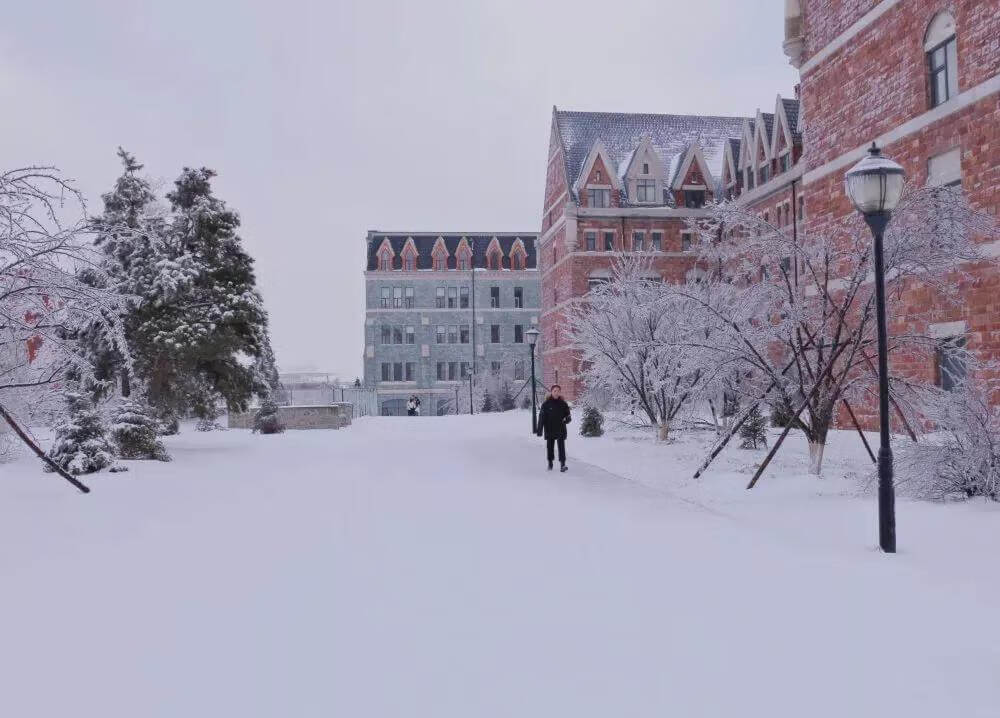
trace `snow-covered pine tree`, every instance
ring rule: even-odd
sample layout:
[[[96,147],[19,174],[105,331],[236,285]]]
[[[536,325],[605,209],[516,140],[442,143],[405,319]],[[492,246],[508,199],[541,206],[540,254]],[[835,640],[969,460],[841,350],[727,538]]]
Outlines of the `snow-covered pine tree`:
[[[55,440],[47,455],[60,467],[72,475],[89,474],[111,466],[114,462],[114,451],[106,435],[106,429],[101,415],[87,395],[78,391],[68,391],[65,395],[67,412],[55,428]],[[49,466],[45,464],[45,471],[53,471]]]
[[[282,433],[286,429],[280,419],[278,406],[271,398],[267,397],[262,400],[259,408],[255,414],[254,419],[253,433],[269,434]]]
[[[482,403],[480,409],[482,413],[496,412],[496,404],[492,394],[490,391],[486,391],[483,395]]]
[[[580,435],[587,437],[598,437],[603,435],[603,428],[604,418],[600,411],[594,406],[585,406],[584,411],[583,418],[581,422]]]
[[[500,411],[507,411],[515,409],[516,405],[509,381],[503,381],[500,387],[498,403]]]
[[[159,421],[152,415],[150,407],[144,402],[134,399],[121,402],[112,413],[110,431],[112,439],[117,447],[119,456],[124,459],[170,461],[171,459],[164,445],[158,438]]]
[[[756,449],[760,446],[766,446],[767,419],[761,412],[756,403],[748,414],[746,419],[740,428],[739,433],[742,440],[741,448],[748,449]]]

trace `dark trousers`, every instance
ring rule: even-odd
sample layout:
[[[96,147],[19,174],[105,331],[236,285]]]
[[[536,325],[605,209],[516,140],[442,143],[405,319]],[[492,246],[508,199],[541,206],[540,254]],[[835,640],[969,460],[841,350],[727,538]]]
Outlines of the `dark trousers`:
[[[546,438],[547,459],[550,464],[554,461],[554,445],[558,443],[558,453],[560,464],[564,466],[566,462],[565,439],[561,438],[558,439]]]

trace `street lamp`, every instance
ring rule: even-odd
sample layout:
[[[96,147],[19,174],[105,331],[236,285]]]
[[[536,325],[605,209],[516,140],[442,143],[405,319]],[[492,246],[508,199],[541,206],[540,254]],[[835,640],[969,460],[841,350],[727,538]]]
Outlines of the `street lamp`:
[[[531,359],[531,392],[532,414],[532,434],[536,433],[537,429],[536,395],[535,384],[535,347],[540,333],[536,328],[532,328],[526,331],[527,340],[530,347]]]
[[[881,156],[881,151],[873,142],[868,155],[845,174],[845,188],[847,194],[870,228],[874,237],[874,253],[878,351],[880,438],[878,466],[879,539],[882,551],[895,554],[896,548],[893,472],[893,458],[890,446],[887,326],[885,298],[885,275],[883,249],[883,234],[901,197],[904,181],[904,169],[896,162]]]

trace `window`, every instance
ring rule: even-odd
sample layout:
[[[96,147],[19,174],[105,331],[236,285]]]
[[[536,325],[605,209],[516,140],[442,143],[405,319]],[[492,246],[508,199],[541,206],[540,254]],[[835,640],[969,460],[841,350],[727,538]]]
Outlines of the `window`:
[[[514,361],[513,366],[513,378],[516,380],[525,380],[525,371],[524,360],[519,359]]]
[[[457,376],[456,374],[457,362],[451,361],[453,362],[448,362],[448,379],[452,381],[456,380]]]
[[[436,369],[436,376],[437,380],[442,381],[447,379],[447,362],[437,362]]]
[[[747,168],[746,173],[746,185],[748,190],[752,190],[755,185],[755,174],[751,168]]]
[[[458,258],[458,270],[466,271],[470,269],[470,260],[468,254],[464,253]]]
[[[491,308],[500,308],[500,288],[495,286],[490,288],[490,304]]]
[[[663,236],[662,232],[653,232],[651,240],[650,249],[653,251],[662,251],[663,245]]]
[[[494,324],[491,327],[491,343],[500,343],[500,325]]]
[[[433,269],[436,271],[442,271],[446,269],[447,263],[446,256],[438,254],[434,256],[433,261]]]
[[[399,345],[403,343],[403,332],[401,327],[393,327],[393,344]]]
[[[514,299],[514,307],[519,309],[523,307],[523,287],[514,287],[513,293]]]
[[[387,287],[382,287],[380,294],[380,308],[389,308],[391,300],[391,288]]]
[[[468,378],[470,375],[470,370],[468,362],[461,362],[460,364],[461,378],[464,379]]]
[[[438,325],[436,328],[436,344],[444,344],[446,336],[446,327],[442,325]]]
[[[924,47],[927,59],[930,106],[936,107],[958,94],[957,47],[954,18],[947,12],[940,12],[931,22],[926,33]]]
[[[449,325],[447,331],[447,344],[454,344],[458,343],[458,329],[457,325]]]
[[[961,161],[959,148],[955,148],[949,151],[930,158],[928,162],[928,185],[942,187],[961,186]]]
[[[468,344],[470,340],[470,329],[468,325],[462,325],[459,329],[459,336],[461,344]]]
[[[461,287],[460,290],[459,304],[460,308],[469,308],[469,287]]]
[[[416,257],[412,254],[407,254],[403,259],[403,269],[406,271],[415,271],[416,267]]]
[[[604,232],[603,239],[604,239],[603,246],[605,251],[614,251],[614,232]]]
[[[406,362],[404,366],[405,366],[405,381],[416,381],[415,372],[415,362]]]
[[[449,309],[453,309],[457,307],[457,297],[458,291],[456,287],[449,287],[447,290],[447,306]]]
[[[387,325],[383,325],[381,328],[381,344],[386,345],[391,344],[391,327]]]
[[[514,343],[523,343],[523,325],[514,325]]]
[[[597,237],[597,232],[585,232],[585,247],[586,251],[596,251]]]
[[[516,270],[521,270],[524,268],[522,255],[520,253],[516,253],[511,256],[511,269]]]
[[[692,244],[692,234],[689,232],[681,232],[681,251],[690,251]]]
[[[797,216],[799,221],[804,220],[804,196],[800,195],[797,199],[797,205],[798,203],[797,212]]]
[[[610,277],[602,275],[591,275],[588,279],[588,291],[591,291],[602,285],[606,284],[610,282]]]
[[[684,193],[685,207],[690,208],[700,208],[704,206],[705,202],[705,190],[685,190]]]
[[[491,372],[495,377],[501,373],[501,361],[491,361]]]
[[[587,191],[587,204],[589,207],[602,208],[606,208],[610,206],[610,189],[588,188]]]
[[[765,164],[759,168],[759,184],[762,185],[766,183],[770,178],[770,164]]]
[[[393,381],[403,381],[403,362],[393,362]]]
[[[791,152],[789,151],[782,155],[779,159],[779,164],[781,173],[786,172],[791,168]]]
[[[655,186],[655,180],[643,179],[637,181],[637,201],[640,202],[650,203],[656,201]]]
[[[415,328],[412,326],[407,326],[405,329],[406,340],[406,344],[412,345],[415,344]]]
[[[497,270],[501,268],[501,255],[498,251],[494,251],[489,253],[487,260],[487,268],[493,270]]]
[[[438,308],[445,308],[446,304],[445,299],[445,287],[436,287],[436,301],[435,306]]]
[[[965,344],[965,337],[950,337],[940,342],[936,350],[935,362],[936,366],[936,385],[947,391],[952,391],[965,379],[967,372],[964,354]]]
[[[414,296],[414,287],[406,287],[404,293],[404,306],[407,308],[413,308],[415,303]]]
[[[642,174],[649,174],[649,164],[647,163],[643,163],[642,168]]]
[[[402,308],[402,287],[393,287],[393,308]]]
[[[644,233],[640,232],[634,232],[632,238],[632,248],[634,252],[640,252],[644,251]]]
[[[391,381],[391,363],[381,363],[381,381]]]

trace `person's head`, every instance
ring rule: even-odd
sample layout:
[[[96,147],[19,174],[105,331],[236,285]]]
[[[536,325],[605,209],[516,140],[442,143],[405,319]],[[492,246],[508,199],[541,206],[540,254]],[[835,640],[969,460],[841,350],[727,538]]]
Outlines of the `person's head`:
[[[553,384],[550,389],[550,396],[557,399],[561,397],[561,386],[557,384]]]

